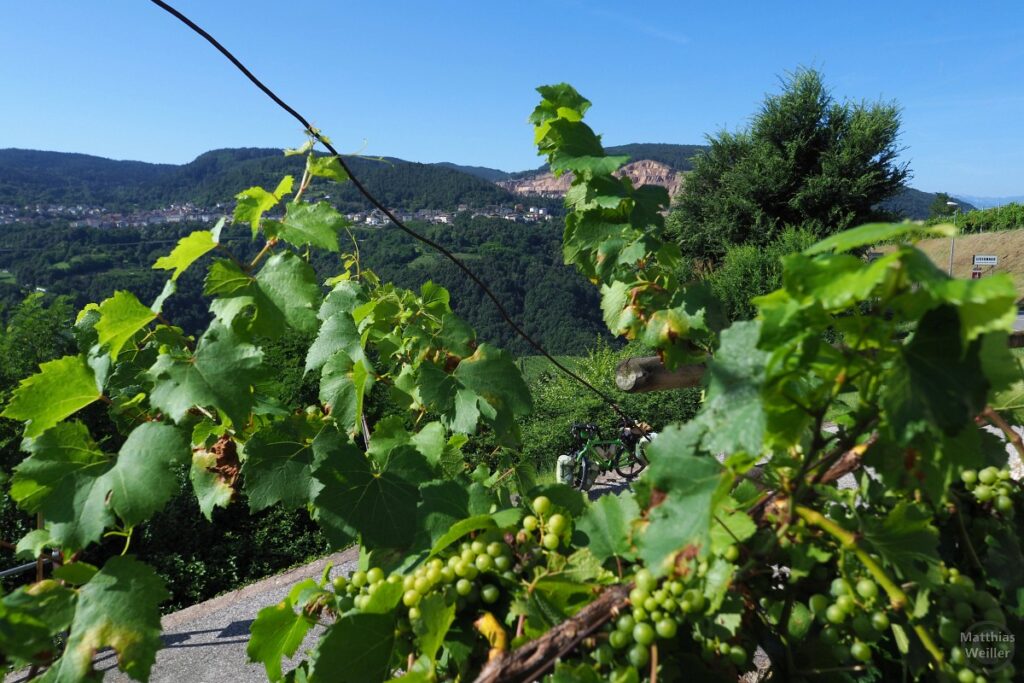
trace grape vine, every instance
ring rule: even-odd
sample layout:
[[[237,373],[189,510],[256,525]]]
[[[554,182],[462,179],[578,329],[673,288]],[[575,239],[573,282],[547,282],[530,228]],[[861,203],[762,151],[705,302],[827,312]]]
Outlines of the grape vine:
[[[132,531],[162,508],[176,491],[175,469],[185,464],[204,515],[243,496],[254,511],[276,505],[308,508],[334,547],[360,544],[360,569],[351,575],[305,580],[255,619],[247,652],[274,681],[738,680],[761,648],[779,681],[944,680],[967,682],[1013,680],[1024,656],[1012,647],[1024,616],[1019,483],[1010,476],[1004,438],[1021,445],[1008,425],[1021,422],[1024,373],[1005,343],[1015,317],[1015,290],[1007,277],[952,281],[912,244],[919,237],[949,234],[949,227],[876,223],[837,234],[784,260],[784,287],[755,301],[758,317],[726,326],[706,286],[680,279],[680,250],[662,235],[668,193],[615,175],[626,159],[608,156],[583,117],[591,104],[565,84],[540,88],[541,102],[532,115],[536,143],[555,173],[571,172],[563,255],[601,288],[602,310],[611,331],[653,347],[667,365],[707,363],[705,401],[693,421],[666,426],[648,450],[650,465],[631,491],[590,501],[562,485],[538,485],[516,459],[517,419],[531,409],[530,393],[510,356],[483,341],[453,313],[446,290],[428,282],[416,293],[382,282],[353,255],[340,255],[339,274],[320,283],[308,260],[313,249],[338,253],[345,220],[328,203],[305,200],[311,182],[346,182],[338,157],[313,153],[314,139],[291,153],[307,157],[303,177],[240,192],[232,224],[189,234],[153,267],[170,272],[164,294],[148,306],[126,291],[82,310],[76,325],[79,353],[44,364],[18,387],[2,415],[25,422],[24,459],[11,476],[10,495],[28,512],[42,514],[47,524],[18,543],[25,557],[55,548],[66,560],[49,578],[0,598],[0,650],[12,666],[37,666],[42,680],[71,681],[93,678],[92,656],[101,646],[115,649],[120,669],[139,681],[149,677],[159,645],[160,578],[131,552]],[[292,414],[260,391],[267,368],[259,344],[289,328],[312,334],[305,370],[319,377],[319,402]],[[181,274],[204,263],[212,323],[198,338],[188,337],[162,311]],[[467,470],[460,449],[480,430],[491,430],[503,446],[503,468]],[[264,246],[249,263],[229,251],[220,235],[241,228]],[[374,387],[386,389],[393,410],[364,429],[365,398]],[[123,538],[122,552],[95,566],[86,559],[102,538]],[[316,624],[324,634],[291,672],[283,668]],[[858,252],[881,242],[890,246],[869,263]],[[979,655],[978,629],[999,644]],[[96,414],[107,417],[115,435],[98,432]],[[834,486],[843,474],[856,478],[855,489]]]

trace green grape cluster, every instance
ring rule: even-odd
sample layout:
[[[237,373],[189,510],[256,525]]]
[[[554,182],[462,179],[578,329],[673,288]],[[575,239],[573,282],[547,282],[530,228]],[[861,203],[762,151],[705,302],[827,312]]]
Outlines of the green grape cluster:
[[[830,587],[829,595],[819,593],[811,596],[807,604],[809,611],[823,626],[819,637],[824,644],[832,647],[835,658],[841,662],[852,660],[865,663],[872,659],[874,647],[890,630],[890,617],[885,596],[881,594],[878,585],[869,577],[858,578],[855,583],[841,577],[833,580]]]
[[[449,603],[454,601],[460,609],[470,604],[480,602],[486,605],[496,603],[501,597],[501,582],[515,582],[512,551],[500,532],[492,530],[466,541],[445,556],[432,558],[408,574],[393,573],[385,577],[384,572],[378,567],[354,572],[350,578],[340,576],[334,579],[333,586],[339,597],[338,606],[341,612],[364,609],[373,595],[385,584],[401,584],[403,591],[400,602],[408,609],[409,620],[420,618],[418,606],[423,597],[435,592],[441,593]]]
[[[539,496],[532,501],[533,515],[526,515],[521,522],[522,530],[517,537],[518,542],[525,544],[531,539],[536,540],[545,550],[554,551],[568,541],[571,535],[572,521],[570,516],[559,513],[551,513],[553,506],[549,498],[545,496]]]
[[[949,648],[947,660],[958,683],[986,683],[990,681],[1013,681],[1014,668],[1007,666],[986,677],[972,670],[965,651],[961,644],[961,634],[980,622],[989,622],[1006,625],[1006,617],[996,597],[986,591],[977,589],[973,580],[956,569],[943,566],[941,571],[945,582],[933,593],[933,601],[937,608],[938,619],[937,634],[942,642]]]
[[[1011,477],[1011,473],[1008,467],[1001,469],[990,466],[979,471],[971,470],[964,470],[961,474],[961,479],[966,487],[973,495],[978,502],[984,505],[989,505],[1005,517],[1012,517],[1014,510],[1014,505],[1012,497],[1016,487]]]

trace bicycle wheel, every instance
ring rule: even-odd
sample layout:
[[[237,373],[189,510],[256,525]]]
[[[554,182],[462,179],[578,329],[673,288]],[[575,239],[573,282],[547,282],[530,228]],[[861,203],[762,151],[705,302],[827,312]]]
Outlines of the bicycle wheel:
[[[585,456],[581,456],[577,466],[574,471],[573,487],[582,492],[586,492],[590,468],[590,464],[589,459]]]
[[[638,443],[636,452],[629,452],[627,456],[623,458],[621,455],[616,458],[615,467],[615,471],[623,478],[630,481],[636,477],[644,470],[648,462]]]

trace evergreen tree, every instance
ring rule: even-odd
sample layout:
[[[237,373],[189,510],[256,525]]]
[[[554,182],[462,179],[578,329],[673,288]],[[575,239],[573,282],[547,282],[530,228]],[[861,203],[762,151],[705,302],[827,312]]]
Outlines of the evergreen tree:
[[[748,129],[737,133],[722,132],[709,139],[710,149],[696,160],[668,223],[669,231],[676,236],[686,256],[718,262],[731,244],[763,245],[775,239],[787,226],[800,227],[822,236],[874,219],[876,204],[900,191],[909,175],[907,163],[897,163],[900,114],[895,103],[837,103],[815,70],[802,69],[784,79],[782,93],[768,96]]]

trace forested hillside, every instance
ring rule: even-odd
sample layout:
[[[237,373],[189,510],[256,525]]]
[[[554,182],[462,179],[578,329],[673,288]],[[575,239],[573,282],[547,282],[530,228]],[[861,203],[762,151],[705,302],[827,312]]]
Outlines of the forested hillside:
[[[239,187],[273,183],[285,173],[301,175],[304,160],[300,157],[284,157],[279,149],[241,148],[215,150],[202,154],[190,163],[179,166],[129,161],[116,161],[87,155],[12,149],[0,150],[0,204],[19,205],[40,203],[102,205],[109,209],[165,206],[169,204],[191,202],[202,207],[231,203]],[[377,159],[350,157],[345,160],[368,187],[388,205],[405,210],[432,209],[453,209],[461,204],[473,207],[514,202],[512,196],[486,180],[447,166],[415,163],[393,158]],[[352,186],[339,187],[332,198],[341,210],[357,210],[367,207]]]
[[[460,215],[453,226],[414,226],[444,244],[469,263],[525,328],[555,353],[578,353],[593,345],[599,335],[609,338],[602,322],[597,293],[581,275],[561,263],[561,221],[522,225],[498,219],[476,218]],[[69,228],[66,221],[55,220],[27,231],[18,226],[0,226],[0,303],[12,307],[37,286],[52,294],[68,294],[77,306],[107,298],[117,289],[132,290],[144,301],[152,301],[160,292],[166,275],[151,268],[154,261],[169,250],[178,238],[201,226],[189,225],[113,229]],[[455,310],[476,328],[481,338],[518,352],[531,353],[500,319],[492,303],[452,264],[424,248],[396,229],[359,227],[354,229],[363,266],[403,286],[416,287],[430,279],[450,289]],[[186,272],[179,285],[179,294],[167,301],[173,319],[192,331],[202,328],[209,319],[197,277]],[[256,251],[248,242],[248,227],[228,227],[224,234],[235,252],[250,259]],[[323,276],[337,268],[336,257],[313,261]]]

